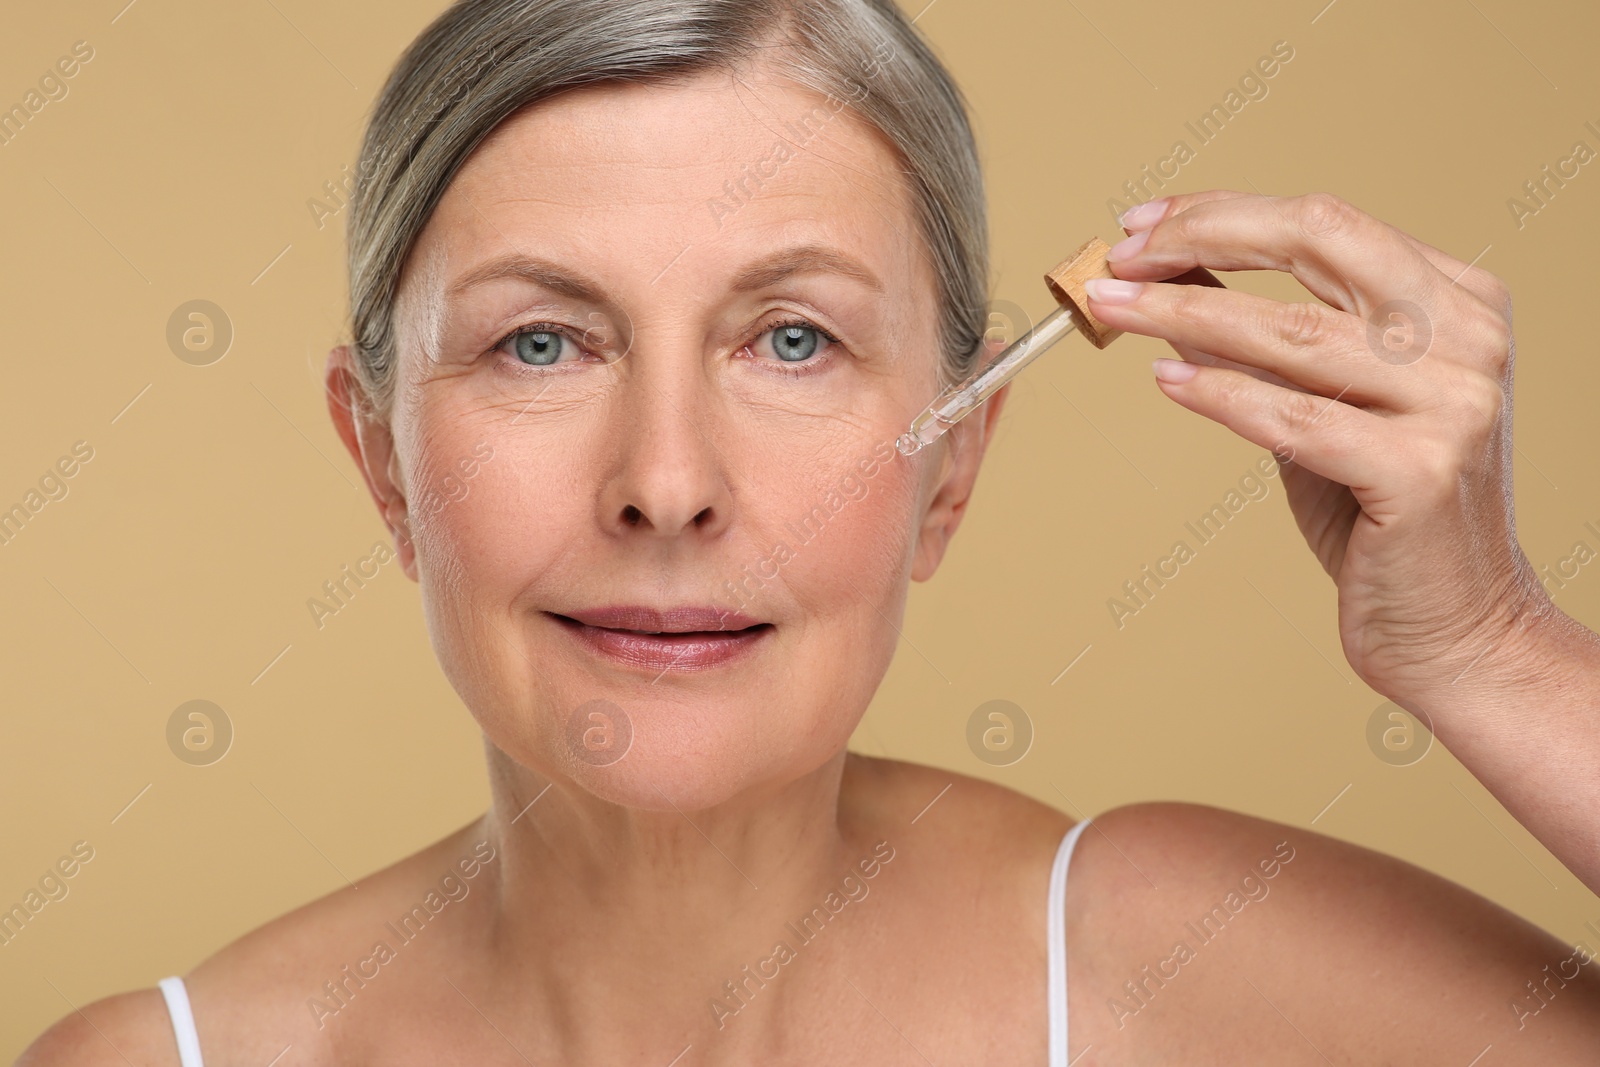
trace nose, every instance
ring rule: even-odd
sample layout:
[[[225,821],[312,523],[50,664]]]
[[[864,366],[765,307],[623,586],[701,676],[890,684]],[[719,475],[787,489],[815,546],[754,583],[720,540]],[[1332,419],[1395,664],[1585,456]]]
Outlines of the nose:
[[[627,399],[613,408],[613,432],[620,443],[615,466],[600,500],[602,523],[619,535],[673,538],[689,534],[710,539],[726,528],[731,516],[732,495],[728,482],[728,459],[718,441],[712,403],[707,395],[698,352],[692,359],[687,353],[643,352],[636,348],[625,358],[634,361],[621,387]]]

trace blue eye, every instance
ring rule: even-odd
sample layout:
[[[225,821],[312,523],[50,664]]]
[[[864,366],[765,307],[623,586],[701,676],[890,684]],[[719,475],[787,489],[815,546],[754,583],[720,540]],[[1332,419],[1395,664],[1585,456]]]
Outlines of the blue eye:
[[[807,359],[817,350],[820,340],[819,331],[811,327],[792,325],[775,330],[773,339],[774,349],[779,358],[786,361],[801,361]]]
[[[513,354],[524,363],[537,366],[543,366],[555,363],[561,357],[563,346],[567,340],[562,334],[543,329],[533,329],[517,333],[512,340]]]
[[[793,366],[789,373],[798,374],[803,369],[808,371],[830,361],[828,349],[839,341],[827,332],[802,319],[770,322],[766,330],[751,347],[754,354],[770,347],[777,363]]]

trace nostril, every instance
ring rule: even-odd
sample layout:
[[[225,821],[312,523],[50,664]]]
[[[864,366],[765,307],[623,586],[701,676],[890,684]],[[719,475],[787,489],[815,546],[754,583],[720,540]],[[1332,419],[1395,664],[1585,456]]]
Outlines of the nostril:
[[[642,512],[635,505],[628,505],[624,507],[623,516],[623,520],[632,526],[637,526],[643,518]]]
[[[703,526],[710,522],[712,518],[712,508],[709,506],[700,511],[694,518],[694,522],[696,526]]]

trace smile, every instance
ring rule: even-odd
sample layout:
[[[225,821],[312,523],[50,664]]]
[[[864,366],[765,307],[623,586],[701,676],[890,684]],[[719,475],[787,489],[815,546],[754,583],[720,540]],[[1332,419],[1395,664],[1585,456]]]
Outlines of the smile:
[[[621,606],[569,614],[546,613],[586,647],[611,661],[661,674],[670,671],[696,671],[725,665],[752,653],[776,628],[773,624],[716,608],[690,607],[663,610],[645,607]]]

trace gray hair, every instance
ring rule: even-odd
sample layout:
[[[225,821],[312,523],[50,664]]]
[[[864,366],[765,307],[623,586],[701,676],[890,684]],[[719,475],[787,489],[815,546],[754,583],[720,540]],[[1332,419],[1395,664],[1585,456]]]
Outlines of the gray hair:
[[[393,319],[400,277],[412,247],[458,168],[496,126],[522,108],[568,88],[608,81],[664,81],[714,70],[731,70],[761,50],[792,80],[812,90],[844,101],[893,145],[913,191],[917,220],[939,282],[940,383],[949,385],[970,371],[987,324],[988,268],[987,228],[981,170],[964,99],[951,76],[892,0],[457,0],[410,44],[390,75],[366,129],[348,217],[351,328],[355,367],[366,412],[386,418],[393,400],[397,352]]]

